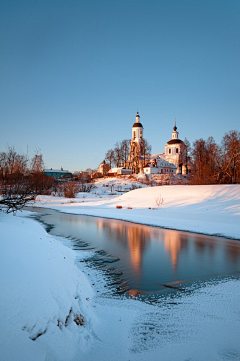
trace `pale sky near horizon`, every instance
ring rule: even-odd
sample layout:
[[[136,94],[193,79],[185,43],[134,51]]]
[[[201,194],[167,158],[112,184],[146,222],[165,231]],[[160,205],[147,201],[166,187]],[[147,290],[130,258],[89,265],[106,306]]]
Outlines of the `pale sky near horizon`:
[[[46,167],[80,170],[97,167],[104,158],[106,152],[118,141],[131,138],[131,129],[138,108],[144,129],[144,136],[152,146],[152,153],[163,152],[165,143],[170,139],[176,117],[180,139],[187,138],[191,143],[197,139],[213,136],[218,144],[225,132],[235,129],[240,131],[240,0],[133,0],[112,1],[54,0],[0,0],[0,123],[0,152],[5,151],[8,145],[21,152],[41,150]]]

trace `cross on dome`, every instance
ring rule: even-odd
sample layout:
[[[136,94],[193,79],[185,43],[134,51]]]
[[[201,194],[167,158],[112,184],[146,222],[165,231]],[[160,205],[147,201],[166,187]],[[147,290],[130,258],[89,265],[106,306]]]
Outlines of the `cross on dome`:
[[[175,119],[175,127],[174,125],[173,129],[175,132],[177,130],[176,121],[176,117]]]

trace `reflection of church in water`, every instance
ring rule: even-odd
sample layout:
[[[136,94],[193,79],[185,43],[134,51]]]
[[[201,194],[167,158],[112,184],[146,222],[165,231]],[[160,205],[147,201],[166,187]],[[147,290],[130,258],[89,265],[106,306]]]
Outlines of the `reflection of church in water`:
[[[150,155],[146,155],[146,144],[143,135],[143,126],[140,120],[140,116],[138,112],[137,113],[135,122],[132,127],[132,138],[130,142],[130,153],[128,158],[127,167],[133,169],[133,172],[139,172],[147,174],[187,174],[188,170],[187,163],[187,149],[186,145],[179,137],[179,132],[177,131],[176,120],[173,128],[172,137],[166,144],[164,147],[164,153],[159,153]]]
[[[107,221],[102,219],[98,221],[98,228],[103,229],[108,232],[111,237],[119,240],[123,245],[129,249],[129,254],[130,258],[131,266],[135,273],[136,274],[141,275],[142,264],[143,260],[144,253],[150,244],[152,239],[158,239],[159,241],[164,243],[164,249],[170,256],[172,268],[176,270],[177,266],[178,260],[181,250],[187,247],[187,241],[183,238],[179,232],[168,230],[162,231],[160,232],[157,228],[156,230],[150,227],[142,225],[135,224],[131,224],[124,225],[120,220],[119,224],[118,221],[111,224]]]
[[[168,254],[169,253],[170,254],[172,266],[174,270],[176,270],[179,256],[181,250],[187,246],[187,241],[181,238],[180,234],[179,233],[175,231],[168,230],[165,232],[164,239],[164,247]]]

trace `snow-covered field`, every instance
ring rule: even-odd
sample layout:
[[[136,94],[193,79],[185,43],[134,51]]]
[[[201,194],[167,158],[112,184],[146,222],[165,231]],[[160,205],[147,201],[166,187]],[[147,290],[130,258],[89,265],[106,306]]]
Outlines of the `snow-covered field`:
[[[24,212],[16,216],[0,213],[0,260],[1,276],[0,315],[1,319],[0,332],[0,360],[8,361],[37,360],[76,360],[92,361],[96,360],[131,361],[148,359],[153,361],[192,360],[240,360],[240,279],[230,279],[220,283],[205,283],[202,288],[194,290],[190,293],[166,297],[157,303],[147,304],[134,299],[118,299],[106,298],[103,292],[105,281],[97,270],[85,269],[84,263],[79,262],[79,258],[87,257],[87,253],[76,253],[67,247],[68,241],[64,239],[54,239],[35,221],[25,218],[28,212]],[[71,200],[55,197],[39,197],[38,206],[57,209],[66,212],[97,215],[178,229],[214,234],[220,234],[240,239],[240,186],[172,186],[137,189],[119,196],[108,196],[105,192],[96,194],[79,194],[78,198]],[[117,209],[116,205],[124,208]]]

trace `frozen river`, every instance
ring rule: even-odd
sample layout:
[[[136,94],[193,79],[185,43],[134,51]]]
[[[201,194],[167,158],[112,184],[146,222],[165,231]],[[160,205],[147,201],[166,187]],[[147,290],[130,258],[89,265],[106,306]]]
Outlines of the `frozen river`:
[[[118,292],[126,292],[131,295],[159,293],[180,288],[192,282],[200,282],[210,278],[222,277],[239,274],[240,270],[240,241],[233,240],[210,236],[153,227],[116,220],[88,216],[60,213],[50,209],[33,208],[34,212],[38,213],[37,218],[48,226],[48,231],[53,235],[70,238],[73,250],[95,250],[94,256],[87,261],[113,275]]]

